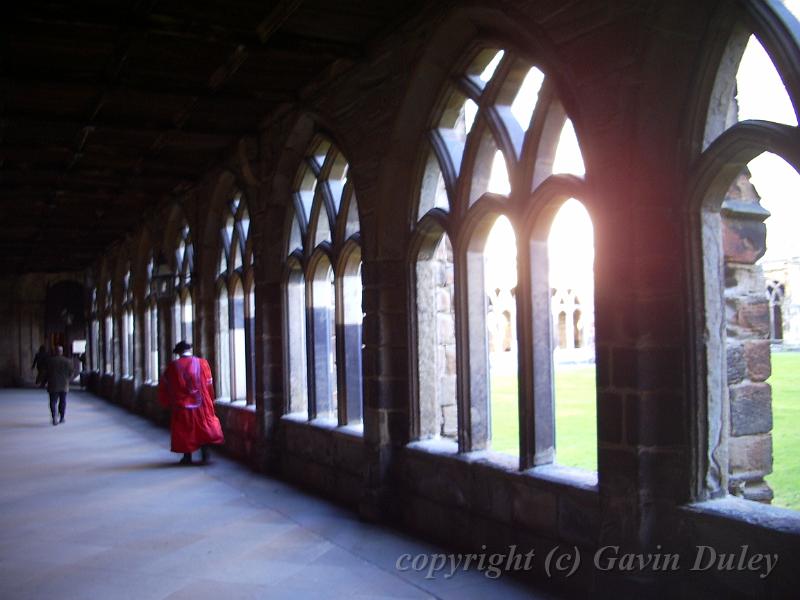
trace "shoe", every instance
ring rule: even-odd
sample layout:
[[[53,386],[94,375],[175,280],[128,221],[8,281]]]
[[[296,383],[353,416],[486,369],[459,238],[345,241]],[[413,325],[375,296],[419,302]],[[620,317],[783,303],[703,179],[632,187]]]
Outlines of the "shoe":
[[[183,458],[179,461],[180,466],[181,465],[191,465],[192,463],[192,459],[190,454],[184,454]]]
[[[201,447],[201,460],[202,464],[208,464],[210,461],[210,454],[208,448],[204,446],[205,447]]]
[[[52,419],[52,425],[55,426],[59,423],[58,422],[54,416]]]
[[[61,418],[60,416],[59,423],[63,423],[65,422],[65,418],[62,416]]]

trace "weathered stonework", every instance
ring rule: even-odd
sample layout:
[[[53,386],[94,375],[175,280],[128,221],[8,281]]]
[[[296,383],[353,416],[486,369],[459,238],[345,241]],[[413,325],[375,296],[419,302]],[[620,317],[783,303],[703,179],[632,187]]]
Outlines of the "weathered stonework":
[[[770,214],[759,205],[760,198],[749,180],[749,173],[743,172],[729,190],[722,207],[723,242],[726,276],[725,301],[726,305],[728,390],[730,406],[730,469],[729,492],[749,499],[769,502],[773,495],[763,478],[772,471],[771,432],[772,428],[771,387],[764,382],[771,372],[769,343],[770,325],[769,305],[765,293],[765,281],[761,266],[755,262],[763,256],[766,246],[767,229],[764,221]]]

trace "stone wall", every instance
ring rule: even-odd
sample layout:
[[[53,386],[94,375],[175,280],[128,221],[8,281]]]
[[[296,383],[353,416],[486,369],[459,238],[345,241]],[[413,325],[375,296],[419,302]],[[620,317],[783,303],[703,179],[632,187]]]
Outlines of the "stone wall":
[[[434,302],[436,314],[436,332],[435,371],[437,375],[436,390],[435,389],[437,412],[438,436],[454,438],[457,432],[456,391],[455,311],[453,281],[454,275],[452,249],[448,239],[444,238],[436,248],[432,261],[433,280],[435,298]]]
[[[0,386],[7,387],[23,384],[32,384],[34,375],[30,368],[38,343],[42,343],[42,334],[33,332],[23,336],[24,342],[20,340],[19,324],[16,307],[14,301],[14,286],[12,281],[2,280],[0,284]]]
[[[247,463],[256,455],[255,448],[256,440],[258,436],[255,406],[245,406],[241,403],[232,403],[218,400],[215,404],[215,410],[223,427],[225,435],[225,450],[232,457]]]
[[[279,449],[276,461],[277,470],[283,477],[302,486],[356,508],[361,500],[364,489],[365,462],[363,436],[354,430],[338,429],[329,423],[310,423],[288,416],[281,419],[278,430]]]
[[[404,449],[399,470],[403,493],[398,500],[404,526],[418,534],[467,552],[485,546],[485,552],[508,553],[510,545],[515,544],[520,554],[533,550],[539,558],[530,577],[545,578],[544,561],[547,552],[562,543],[577,548],[586,558],[596,550],[600,537],[600,499],[595,475],[553,465],[526,473],[517,470],[513,458],[485,452],[459,454],[430,442],[416,442]],[[588,562],[569,579],[552,583],[571,592],[597,588],[596,573]]]
[[[414,265],[416,290],[415,295],[416,318],[418,399],[420,429],[416,436],[423,439],[439,436],[454,439],[457,434],[458,423],[456,408],[456,382],[455,309],[453,249],[446,235],[436,240],[434,249],[425,249]]]

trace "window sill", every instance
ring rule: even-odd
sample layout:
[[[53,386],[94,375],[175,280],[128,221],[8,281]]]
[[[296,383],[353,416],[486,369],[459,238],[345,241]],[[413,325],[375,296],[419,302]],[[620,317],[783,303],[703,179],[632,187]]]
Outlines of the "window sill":
[[[790,534],[794,536],[800,536],[800,512],[789,509],[766,505],[733,496],[725,496],[727,497],[690,504],[680,508],[680,510],[699,516],[707,516],[738,521],[745,524]]]
[[[309,420],[306,412],[295,412],[282,415],[281,420],[288,421],[338,433],[348,437],[363,438],[364,433],[363,428],[363,423],[357,423],[339,426],[337,420],[328,418],[319,418]]]
[[[338,428],[338,420],[324,417],[318,417],[308,421],[309,425],[320,428],[321,429],[334,430]]]
[[[346,436],[362,439],[364,435],[364,430],[363,423],[353,423],[337,427],[336,432]]]
[[[294,412],[285,414],[280,417],[281,420],[289,421],[297,423],[308,423],[308,414],[305,412]]]
[[[599,492],[598,475],[596,471],[588,471],[583,469],[555,464],[534,467],[525,471],[525,473],[539,480],[543,480],[547,482],[579,489],[589,492]]]
[[[422,451],[431,454],[446,456],[454,456],[458,455],[458,444],[453,440],[446,438],[430,438],[423,440],[419,440],[411,442],[407,445],[408,448]]]
[[[598,476],[596,472],[554,464],[539,466],[523,471],[519,470],[519,457],[489,450],[475,451],[467,453],[459,453],[457,443],[453,440],[445,438],[433,438],[411,442],[407,444],[407,448],[423,453],[471,463],[483,463],[500,472],[506,473],[510,476],[526,478],[547,485],[594,494],[599,493]]]
[[[255,404],[249,404],[244,400],[231,400],[225,397],[220,398],[216,398],[214,402],[215,406],[220,406],[237,410],[242,410],[246,411],[255,412],[256,408]]]
[[[463,453],[459,453],[457,441],[451,439],[438,437],[415,441],[408,444],[408,448],[421,451],[430,454],[454,458],[468,462],[485,462],[503,471],[519,473],[519,457],[489,450],[482,450]]]

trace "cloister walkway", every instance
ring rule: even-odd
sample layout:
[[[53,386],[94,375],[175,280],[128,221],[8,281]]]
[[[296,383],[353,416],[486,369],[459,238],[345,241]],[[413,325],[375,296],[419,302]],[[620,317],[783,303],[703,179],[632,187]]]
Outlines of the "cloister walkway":
[[[507,576],[492,581],[479,572],[457,572],[454,577],[425,579],[425,572],[396,570],[395,565],[401,555],[444,551],[384,527],[364,523],[352,512],[301,491],[284,482],[253,473],[244,466],[217,455],[209,466],[179,467],[168,449],[168,433],[147,421],[86,392],[70,391],[66,423],[53,427],[50,422],[46,393],[40,389],[0,389],[0,598],[11,600],[34,598],[102,600],[284,598],[415,598],[532,598],[532,592]]]

